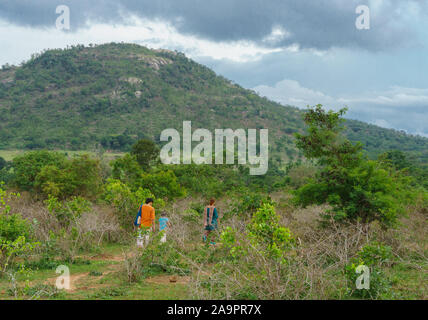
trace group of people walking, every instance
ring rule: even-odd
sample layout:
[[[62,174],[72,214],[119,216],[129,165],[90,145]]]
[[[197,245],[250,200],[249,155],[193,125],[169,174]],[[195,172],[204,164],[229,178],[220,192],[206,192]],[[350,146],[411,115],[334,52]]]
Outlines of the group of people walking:
[[[137,246],[142,247],[148,244],[149,241],[152,234],[156,232],[155,208],[153,206],[154,200],[151,198],[147,198],[144,204],[141,205],[135,221],[134,220],[134,225],[138,227],[139,233],[137,240]],[[205,207],[203,217],[204,232],[202,238],[205,243],[210,239],[210,244],[215,245],[215,241],[210,234],[218,229],[219,215],[218,210],[215,205],[215,199],[211,198],[207,206]],[[162,212],[159,221],[159,230],[162,234],[161,242],[164,243],[167,239],[167,233],[172,226],[167,216],[166,212]]]

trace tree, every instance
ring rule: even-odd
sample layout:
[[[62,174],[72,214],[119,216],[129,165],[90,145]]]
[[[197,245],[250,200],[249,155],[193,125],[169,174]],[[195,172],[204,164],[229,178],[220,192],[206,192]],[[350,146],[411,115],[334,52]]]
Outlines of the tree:
[[[397,150],[392,150],[384,153],[379,156],[379,161],[384,161],[389,163],[397,169],[397,170],[408,169],[412,167],[412,163],[408,160],[404,152]]]
[[[406,178],[379,162],[367,160],[362,153],[362,147],[360,143],[353,144],[339,133],[344,129],[340,125],[344,120],[340,117],[346,112],[346,108],[336,112],[323,110],[322,105],[317,105],[307,111],[304,117],[305,122],[308,126],[307,135],[295,134],[297,140],[296,144],[308,159],[317,159],[321,168],[316,177],[295,192],[295,203],[305,206],[312,204],[328,203],[332,208],[325,213],[324,218],[332,218],[338,221],[360,221],[367,224],[376,220],[384,226],[394,225],[399,215],[403,210],[403,205],[410,195],[405,186]]]
[[[20,188],[24,190],[32,190],[35,184],[36,178],[39,173],[45,166],[52,165],[60,169],[64,169],[66,157],[62,154],[56,152],[42,151],[33,151],[17,157],[13,161],[13,168],[15,173],[14,178],[14,183]]]
[[[152,163],[158,158],[159,153],[159,149],[153,141],[146,139],[140,139],[137,143],[133,145],[131,153],[133,155],[135,155],[137,161],[144,170],[147,171]]]
[[[138,183],[138,181],[141,176],[143,172],[141,168],[134,155],[127,154],[123,157],[118,159],[112,162],[112,177],[121,181],[131,186],[136,186]]]
[[[4,158],[0,157],[0,170],[1,170],[5,167],[6,167],[7,162],[6,161]]]
[[[96,197],[100,190],[102,184],[100,163],[97,159],[92,159],[87,155],[82,155],[71,160],[66,159],[62,170],[54,165],[48,165],[42,168],[36,177],[34,185],[36,191],[47,196],[51,196],[58,197],[62,199],[72,196],[83,196],[87,198]]]

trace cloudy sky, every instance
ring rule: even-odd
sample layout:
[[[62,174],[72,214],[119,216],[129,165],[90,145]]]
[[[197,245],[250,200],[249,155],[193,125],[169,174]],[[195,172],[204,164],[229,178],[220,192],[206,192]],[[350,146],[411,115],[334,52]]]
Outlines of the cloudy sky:
[[[64,47],[73,44],[105,43],[114,41],[133,42],[153,48],[163,48],[182,51],[188,56],[212,68],[218,73],[275,101],[300,107],[321,103],[334,110],[344,106],[349,108],[348,117],[390,128],[395,128],[428,137],[428,0],[162,0],[0,0],[0,64],[18,64],[42,49]],[[356,21],[360,14],[355,11],[359,5],[366,5],[370,10],[370,29],[359,30],[356,26]],[[55,11],[61,4],[70,8],[70,30],[61,30],[56,27],[57,18],[62,14]]]

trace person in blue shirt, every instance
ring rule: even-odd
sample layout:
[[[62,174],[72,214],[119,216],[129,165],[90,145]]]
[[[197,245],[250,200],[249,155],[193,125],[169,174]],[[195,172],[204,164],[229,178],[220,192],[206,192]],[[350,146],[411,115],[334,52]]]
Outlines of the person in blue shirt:
[[[211,198],[209,204],[205,209],[204,216],[204,230],[205,230],[203,238],[204,242],[208,240],[207,239],[211,232],[218,229],[218,224],[219,216],[217,208],[215,206],[215,199]],[[210,244],[214,244],[215,246],[215,242],[211,238]]]
[[[161,214],[161,218],[159,220],[159,231],[163,233],[162,237],[160,241],[163,243],[167,242],[166,241],[166,234],[169,227],[170,229],[171,225],[167,216],[166,212],[162,212]]]

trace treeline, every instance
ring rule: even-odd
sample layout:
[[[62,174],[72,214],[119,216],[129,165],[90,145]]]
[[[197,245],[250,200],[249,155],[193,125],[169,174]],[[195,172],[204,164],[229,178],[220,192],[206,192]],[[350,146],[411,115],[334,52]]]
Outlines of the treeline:
[[[376,160],[369,159],[363,151],[361,143],[354,143],[343,136],[343,111],[325,111],[320,104],[306,111],[303,121],[308,125],[306,133],[295,133],[296,146],[306,159],[290,163],[284,168],[270,164],[268,174],[261,176],[250,176],[246,165],[165,165],[159,162],[159,148],[153,140],[142,139],[133,144],[129,152],[108,163],[101,157],[80,156],[68,157],[61,153],[49,151],[32,151],[16,157],[10,163],[0,159],[0,179],[8,184],[0,187],[0,277],[30,270],[56,267],[57,262],[78,263],[79,253],[98,250],[103,242],[134,244],[136,234],[132,229],[132,222],[141,203],[147,197],[153,198],[157,213],[167,209],[177,225],[171,235],[172,241],[162,245],[155,236],[148,247],[127,258],[122,277],[131,284],[154,272],[180,272],[188,275],[193,265],[205,269],[215,265],[196,287],[200,288],[196,295],[213,298],[261,299],[274,298],[393,298],[398,296],[391,286],[394,279],[388,275],[394,263],[420,265],[424,259],[422,249],[410,247],[403,250],[409,239],[401,239],[401,232],[387,233],[399,227],[402,216],[426,215],[428,208],[425,169],[401,152],[391,151],[383,154]],[[212,197],[224,200],[219,237],[223,246],[212,248],[207,245],[196,250],[194,244],[201,240],[201,222],[206,200]],[[356,270],[363,265],[371,269],[371,288],[366,291],[355,290]],[[14,212],[9,204],[22,193],[28,197],[19,214]],[[316,206],[317,219],[304,224],[307,217],[301,215],[310,206]],[[180,199],[186,199],[186,209],[175,212]],[[273,194],[282,196],[278,203],[272,198]],[[17,297],[19,285],[11,288]],[[422,235],[410,234],[411,239]]]

